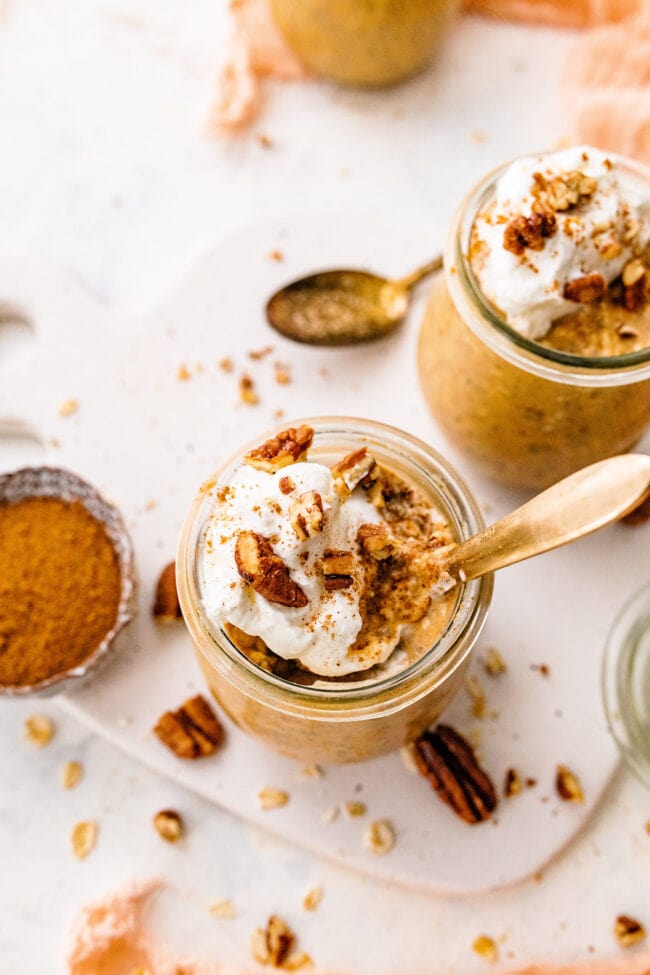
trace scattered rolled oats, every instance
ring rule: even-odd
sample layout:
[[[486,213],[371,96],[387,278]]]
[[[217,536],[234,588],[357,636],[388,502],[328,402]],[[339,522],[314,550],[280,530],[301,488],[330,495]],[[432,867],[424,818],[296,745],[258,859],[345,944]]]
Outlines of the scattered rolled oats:
[[[368,827],[365,834],[364,841],[366,848],[375,855],[384,855],[390,852],[393,848],[395,844],[395,833],[392,824],[386,819],[372,821]]]
[[[82,776],[83,770],[81,764],[75,761],[69,761],[60,769],[60,781],[63,788],[68,789],[73,789],[79,782]]]
[[[496,963],[499,957],[496,942],[490,937],[486,935],[480,935],[472,942],[472,950],[486,961],[490,963]]]
[[[273,787],[264,787],[258,793],[258,797],[259,805],[262,810],[269,810],[285,806],[289,801],[289,795],[286,791]]]
[[[79,821],[73,828],[71,835],[71,841],[72,851],[75,857],[80,860],[84,859],[91,853],[95,846],[98,833],[98,827],[95,821]]]
[[[644,940],[646,935],[645,927],[637,920],[626,915],[619,915],[616,919],[614,927],[614,933],[620,945],[625,948],[630,947]]]
[[[75,414],[79,408],[79,403],[77,399],[73,398],[68,398],[60,403],[58,410],[59,415],[64,418]]]
[[[313,912],[318,908],[322,900],[324,891],[322,887],[316,887],[309,890],[305,895],[303,899],[303,907],[306,911]]]
[[[186,364],[182,363],[178,368],[177,373],[177,379],[180,381],[185,382],[191,379],[191,373],[189,369]]]
[[[284,256],[283,252],[277,249],[274,249],[268,253],[269,259],[278,262],[284,261]]]
[[[313,966],[313,961],[310,955],[304,952],[296,953],[290,955],[282,966],[283,970],[294,972],[304,968]]]
[[[283,968],[288,967],[289,956],[296,940],[295,935],[283,919],[276,915],[272,915],[269,919],[265,929],[258,928],[252,936],[251,947],[254,959],[264,965],[271,965],[277,968]]]
[[[465,688],[471,700],[471,712],[474,717],[481,720],[485,717],[486,711],[486,697],[482,686],[478,678],[472,674],[465,678]]]
[[[315,764],[305,765],[299,770],[299,778],[305,780],[318,779],[322,778],[323,774],[321,767]]]
[[[499,650],[494,647],[488,649],[484,662],[484,668],[487,674],[492,677],[497,677],[506,672],[507,666]]]
[[[412,743],[405,745],[400,748],[400,757],[404,765],[409,772],[417,774],[418,770],[415,753],[415,744],[411,742]]]
[[[45,715],[39,714],[35,714],[26,718],[24,722],[24,730],[25,738],[32,744],[39,748],[42,748],[48,745],[54,736],[55,728],[53,723],[50,718]]]
[[[335,821],[338,817],[340,811],[338,806],[334,806],[326,810],[323,814],[321,820],[323,824],[328,825]]]
[[[274,365],[274,374],[275,382],[280,385],[287,385],[291,383],[291,374],[289,368],[282,363],[276,362]]]
[[[233,360],[229,357],[225,357],[218,361],[218,368],[225,373],[232,373],[234,370],[234,364]]]
[[[236,911],[232,902],[228,899],[217,899],[210,902],[208,906],[208,909],[211,915],[216,918],[222,920],[233,920],[236,916]]]
[[[180,814],[176,811],[167,809],[159,811],[153,818],[153,824],[156,830],[163,840],[170,843],[176,842],[182,838],[185,832],[184,822]]]
[[[349,818],[358,818],[363,816],[366,814],[367,808],[363,802],[352,800],[354,801],[347,801],[342,804],[342,807],[344,811]]]
[[[584,794],[578,777],[569,768],[564,765],[558,765],[556,775],[556,789],[558,794],[563,801],[569,802],[582,803],[584,800]]]

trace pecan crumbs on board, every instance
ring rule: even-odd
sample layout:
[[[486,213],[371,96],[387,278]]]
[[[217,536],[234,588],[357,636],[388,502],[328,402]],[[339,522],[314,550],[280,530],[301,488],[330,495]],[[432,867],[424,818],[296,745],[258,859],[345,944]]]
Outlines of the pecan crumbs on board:
[[[448,725],[440,724],[432,731],[427,731],[415,741],[415,757],[419,772],[427,778],[442,800],[447,803],[460,818],[470,824],[486,821],[497,806],[498,801],[496,791],[490,777],[480,765],[472,748],[462,736]]]

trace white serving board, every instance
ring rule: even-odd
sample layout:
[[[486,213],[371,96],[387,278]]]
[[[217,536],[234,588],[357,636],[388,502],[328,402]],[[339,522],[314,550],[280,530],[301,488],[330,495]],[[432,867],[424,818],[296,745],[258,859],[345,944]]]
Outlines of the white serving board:
[[[407,772],[398,754],[356,766],[326,768],[323,779],[300,781],[296,764],[272,753],[228,724],[228,743],[216,757],[192,764],[175,759],[150,732],[158,715],[204,686],[184,628],[159,628],[149,619],[152,590],[161,567],[173,557],[181,521],[198,485],[227,454],[274,423],[273,410],[283,408],[287,417],[337,413],[365,416],[399,425],[443,450],[464,473],[492,521],[521,501],[522,496],[484,481],[445,442],[426,410],[417,385],[415,347],[422,300],[398,335],[374,345],[338,350],[304,348],[278,338],[263,321],[264,298],[279,284],[309,270],[347,264],[400,275],[440,248],[424,224],[400,229],[376,217],[343,213],[283,218],[243,230],[210,253],[155,310],[124,320],[99,304],[74,278],[53,268],[22,261],[0,263],[0,302],[21,310],[34,328],[0,329],[0,469],[41,461],[70,467],[95,483],[124,510],[135,543],[140,580],[138,618],[126,634],[115,660],[90,686],[60,700],[67,710],[132,755],[225,808],[288,839],[367,873],[422,889],[461,893],[493,889],[533,875],[569,842],[596,807],[618,762],[606,727],[599,690],[600,658],[607,630],[622,601],[647,577],[648,527],[632,530],[614,526],[573,546],[506,570],[498,576],[492,610],[477,652],[495,644],[507,660],[509,672],[497,681],[481,677],[496,716],[477,722],[462,692],[447,719],[468,733],[480,732],[482,757],[500,789],[508,766],[538,780],[538,785],[501,804],[492,822],[471,828],[454,817],[419,776]],[[367,820],[382,817],[392,819],[399,839],[392,853],[382,859],[366,852],[361,841]],[[583,806],[560,803],[552,786],[559,761],[579,772],[587,799]],[[345,799],[362,799],[368,806],[367,818],[322,824],[323,814]],[[265,784],[287,789],[292,799],[284,809],[259,812],[255,794]],[[238,403],[237,378],[245,370],[255,377],[262,402],[255,408]],[[273,360],[289,363],[294,382],[282,387],[273,381]],[[56,407],[68,397],[79,400],[79,412],[61,419]],[[275,354],[253,363],[245,353],[272,344]],[[236,372],[226,376],[216,365],[226,355],[236,360]],[[185,383],[176,377],[182,363],[193,376]],[[546,679],[533,666],[542,662],[551,669]],[[285,254],[282,263],[268,259],[276,248]]]

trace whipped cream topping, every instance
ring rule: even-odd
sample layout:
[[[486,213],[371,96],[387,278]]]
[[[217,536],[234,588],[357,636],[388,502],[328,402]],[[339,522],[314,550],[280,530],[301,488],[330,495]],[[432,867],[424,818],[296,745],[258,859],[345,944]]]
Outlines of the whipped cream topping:
[[[502,314],[509,325],[528,338],[537,339],[544,337],[555,320],[579,307],[565,295],[579,293],[580,279],[599,274],[607,286],[620,275],[625,265],[643,250],[650,240],[650,188],[623,171],[615,156],[587,146],[578,146],[554,153],[517,159],[497,180],[493,203],[475,219],[470,252],[472,266],[484,295]],[[551,228],[547,226],[533,247],[523,244],[520,254],[504,246],[504,236],[509,225],[518,218],[535,218],[535,212],[550,213]],[[579,199],[572,203],[563,193],[563,184],[579,186]]]
[[[199,566],[200,589],[205,613],[213,624],[230,623],[251,636],[260,636],[269,649],[285,659],[297,659],[312,673],[324,676],[338,676],[364,669],[378,662],[376,658],[365,661],[362,654],[348,653],[362,626],[357,586],[327,591],[323,581],[323,556],[327,550],[355,551],[358,528],[363,525],[380,523],[382,519],[362,489],[354,490],[343,502],[336,493],[332,470],[317,462],[298,462],[271,473],[244,464],[236,471],[226,490],[220,492],[208,523]],[[293,581],[300,586],[308,599],[304,607],[284,606],[265,598],[248,585],[239,572],[236,557],[237,538],[243,530],[254,532],[270,540],[274,553],[282,559]],[[292,526],[290,509],[293,499],[308,492],[317,492],[323,501],[323,529],[302,540]],[[389,656],[400,637],[397,632],[396,639],[382,647],[383,660]],[[289,494],[283,493],[280,485],[287,478],[295,485]]]

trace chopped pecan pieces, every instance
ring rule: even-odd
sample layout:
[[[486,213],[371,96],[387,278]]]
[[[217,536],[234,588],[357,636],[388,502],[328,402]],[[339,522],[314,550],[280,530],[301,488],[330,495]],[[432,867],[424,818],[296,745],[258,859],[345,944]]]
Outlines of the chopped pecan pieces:
[[[355,558],[351,551],[328,549],[323,554],[324,585],[326,590],[331,591],[349,587],[353,585],[354,579],[352,574],[355,568]]]
[[[378,478],[378,468],[374,459],[365,446],[345,456],[342,460],[332,467],[332,472],[337,492],[343,499],[360,484],[364,487],[369,487]]]
[[[503,791],[505,798],[510,798],[521,793],[522,789],[522,784],[518,772],[513,768],[509,768],[506,772]]]
[[[269,473],[273,473],[288,465],[304,460],[307,451],[311,445],[314,433],[313,429],[305,424],[297,428],[290,428],[281,432],[250,452],[245,457],[245,462],[255,468]]]
[[[577,206],[584,199],[591,197],[598,187],[597,179],[586,175],[578,170],[571,170],[549,179],[539,172],[534,174],[534,192],[540,202],[548,206],[555,211],[565,211]]]
[[[292,580],[288,568],[280,557],[276,555],[268,539],[261,535],[252,531],[243,531],[238,534],[235,549],[235,558],[238,571],[241,577],[252,586],[259,595],[271,602],[292,608],[301,608],[306,606],[308,602],[307,596],[299,585]]]
[[[626,915],[619,915],[616,919],[614,927],[614,933],[620,945],[627,948],[645,939],[646,933],[643,925],[637,920]]]
[[[390,534],[385,524],[364,524],[359,527],[357,535],[357,540],[363,550],[369,555],[378,561],[382,561],[394,555],[398,549],[394,539]]]
[[[183,619],[177,591],[175,573],[175,562],[171,561],[162,571],[157,583],[152,611],[153,618],[159,622],[173,622]]]
[[[582,304],[588,304],[600,300],[604,295],[606,291],[606,282],[602,275],[598,273],[592,273],[569,281],[565,284],[563,295],[566,300]]]
[[[584,796],[580,782],[578,778],[569,768],[564,765],[558,765],[556,775],[556,789],[558,794],[563,801],[569,802],[582,803],[584,800]]]
[[[315,491],[309,491],[292,500],[289,509],[289,516],[292,527],[299,540],[304,541],[308,539],[314,534],[320,533],[323,529],[324,521],[324,509],[321,495]]]
[[[440,797],[445,802],[467,823],[474,824],[488,820],[498,803],[496,792],[491,779],[479,763],[473,750],[466,740],[450,726],[439,724],[434,731],[426,731],[415,743],[415,756],[420,773],[427,778]]]
[[[282,493],[286,495],[290,494],[295,488],[295,484],[291,478],[287,476],[283,476],[279,482],[279,488]]]
[[[505,227],[503,241],[503,248],[519,257],[527,247],[537,251],[543,249],[546,239],[551,237],[555,234],[557,227],[555,215],[547,210],[542,209],[532,212],[528,218],[522,215],[513,218]]]
[[[220,747],[224,738],[224,729],[211,707],[201,694],[187,700],[177,711],[166,711],[158,721],[153,730],[161,742],[180,758],[195,759],[211,755]]]

